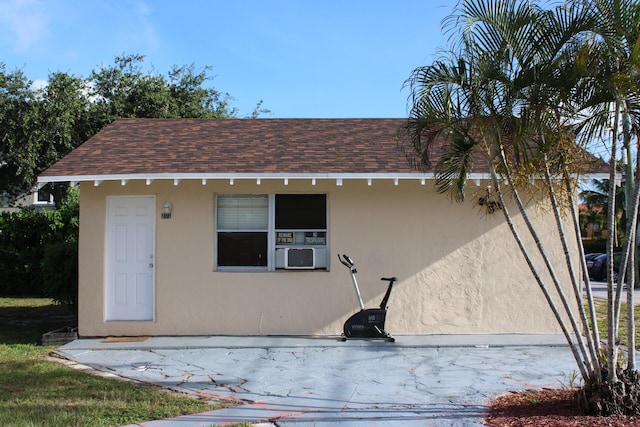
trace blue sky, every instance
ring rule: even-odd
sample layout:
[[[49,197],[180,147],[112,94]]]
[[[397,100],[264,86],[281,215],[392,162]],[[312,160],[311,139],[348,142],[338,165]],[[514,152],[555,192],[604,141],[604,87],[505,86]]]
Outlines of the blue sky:
[[[452,10],[457,0],[235,0],[0,0],[0,59],[9,71],[21,69],[30,80],[46,80],[50,72],[60,71],[84,77],[100,65],[112,65],[116,55],[137,53],[146,56],[145,63],[164,75],[174,65],[212,66],[215,78],[211,83],[218,91],[230,93],[241,116],[249,115],[259,101],[272,112],[271,117],[406,117],[408,92],[401,87],[414,68],[431,63],[438,48],[446,45],[440,23]]]

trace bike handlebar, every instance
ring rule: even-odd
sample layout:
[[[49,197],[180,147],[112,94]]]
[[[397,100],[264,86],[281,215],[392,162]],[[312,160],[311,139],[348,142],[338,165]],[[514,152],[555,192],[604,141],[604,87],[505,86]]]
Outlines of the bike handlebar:
[[[338,254],[338,257],[341,263],[347,267],[350,268],[354,267],[354,263],[348,256],[344,254],[342,255]]]

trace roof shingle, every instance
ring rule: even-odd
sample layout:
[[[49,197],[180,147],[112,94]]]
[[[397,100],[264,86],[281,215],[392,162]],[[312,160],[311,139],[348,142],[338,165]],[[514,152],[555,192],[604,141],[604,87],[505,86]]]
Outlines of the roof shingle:
[[[116,120],[41,174],[41,181],[51,181],[61,178],[97,179],[103,176],[118,177],[171,175],[214,176],[289,174],[296,175],[407,175],[425,176],[410,166],[398,144],[398,132],[407,119],[168,119],[127,118]],[[475,174],[488,174],[486,162],[477,162]],[[600,161],[597,166],[590,167],[592,173],[603,173],[607,165]]]
[[[44,172],[42,176],[120,175],[169,173],[173,174],[304,173],[326,174],[341,173],[413,173],[397,144],[397,132],[405,119],[119,119],[112,123]]]

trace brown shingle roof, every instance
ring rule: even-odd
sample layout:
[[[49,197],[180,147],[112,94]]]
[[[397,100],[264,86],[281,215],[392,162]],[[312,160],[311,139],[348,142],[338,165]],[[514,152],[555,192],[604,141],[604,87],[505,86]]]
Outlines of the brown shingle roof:
[[[168,173],[172,174],[305,173],[413,173],[397,144],[396,134],[404,119],[119,119],[108,126],[43,173],[42,176],[60,176],[149,174]]]
[[[41,174],[41,181],[49,181],[58,178],[98,179],[105,176],[115,179],[128,176],[189,175],[229,176],[240,174],[262,176],[273,174],[288,175],[376,175],[381,174],[422,176],[419,172],[411,168],[397,143],[398,131],[407,119],[118,119]],[[479,163],[477,173],[486,173],[486,167]]]

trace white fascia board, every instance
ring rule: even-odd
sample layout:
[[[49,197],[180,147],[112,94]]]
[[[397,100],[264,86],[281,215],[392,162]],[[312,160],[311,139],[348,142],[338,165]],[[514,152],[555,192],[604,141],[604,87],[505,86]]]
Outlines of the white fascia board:
[[[160,173],[158,174],[127,174],[93,175],[49,176],[39,176],[37,181],[42,183],[76,181],[76,182],[93,181],[152,180],[201,180],[225,180],[229,181],[230,179],[239,180],[245,179],[252,180],[260,179],[264,180],[273,179],[283,180],[302,179],[330,179],[330,180],[341,179],[436,179],[433,173],[355,173],[242,173],[229,173],[211,174],[201,173],[197,174],[181,173]]]
[[[609,174],[607,173],[594,173],[592,174],[583,174],[579,176],[580,181],[581,180],[591,180],[596,179],[598,180],[609,179]],[[616,178],[621,178],[622,174],[616,174]]]
[[[339,179],[347,180],[435,180],[436,176],[432,173],[421,173],[414,173],[219,173],[215,174],[199,173],[194,174],[188,173],[127,174],[93,175],[45,176],[38,176],[38,184],[62,182],[107,181],[125,181],[142,180],[150,183],[156,180],[169,180],[174,182],[184,180],[197,180],[205,183],[210,180],[248,180],[267,180],[271,179],[292,180],[296,179],[317,181],[322,179],[335,180]],[[589,179],[608,179],[609,175],[605,173],[597,173],[593,174],[584,174],[579,176],[580,180]],[[491,180],[489,173],[473,173],[466,177],[470,180]]]

